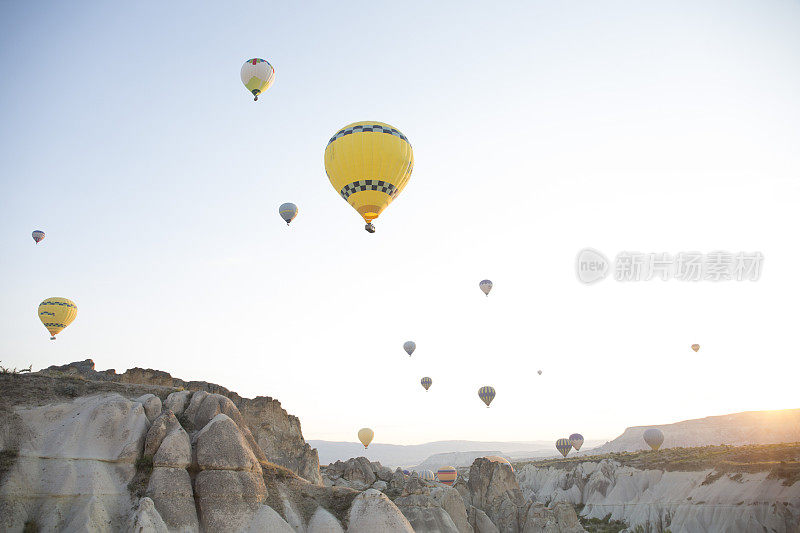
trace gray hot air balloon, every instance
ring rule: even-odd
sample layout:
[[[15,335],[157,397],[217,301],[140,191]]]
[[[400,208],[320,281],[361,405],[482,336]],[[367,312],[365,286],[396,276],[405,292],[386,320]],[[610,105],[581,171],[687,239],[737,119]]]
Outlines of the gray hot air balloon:
[[[490,280],[486,279],[484,280],[480,281],[479,286],[482,291],[488,297],[489,293],[493,286],[493,284]]]
[[[404,343],[403,347],[404,349],[408,354],[410,357],[416,349],[416,345],[414,341],[408,341]]]
[[[542,370],[538,370],[537,373],[538,375],[542,375]]]
[[[283,220],[289,225],[293,219],[298,215],[298,209],[296,205],[292,203],[283,203],[279,208],[279,213]]]
[[[664,435],[662,431],[656,428],[649,428],[643,433],[643,438],[647,445],[651,447],[653,451],[654,450],[658,450],[662,444],[664,440]]]
[[[579,451],[581,447],[584,442],[584,437],[580,434],[574,433],[569,436],[569,440],[573,448],[577,451]]]

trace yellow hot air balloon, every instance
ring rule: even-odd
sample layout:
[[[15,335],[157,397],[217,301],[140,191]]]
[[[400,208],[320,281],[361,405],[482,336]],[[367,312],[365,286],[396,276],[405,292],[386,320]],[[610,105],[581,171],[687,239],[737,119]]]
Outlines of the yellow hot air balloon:
[[[700,345],[698,344],[694,344],[690,346],[696,352],[698,352],[700,348]]]
[[[361,443],[364,445],[365,449],[367,449],[369,444],[370,444],[374,437],[374,433],[372,429],[368,428],[363,428],[358,431],[358,437]]]
[[[53,297],[45,300],[38,305],[38,314],[40,319],[51,335],[51,340],[55,340],[55,335],[59,333],[73,322],[77,314],[77,305],[69,299],[57,297]]]
[[[408,139],[397,129],[387,124],[375,121],[364,121],[348,125],[338,131],[330,140],[326,148],[324,158],[325,170],[333,187],[366,221],[365,229],[373,234],[375,229],[372,223],[404,188],[410,179],[414,164],[413,151]]]

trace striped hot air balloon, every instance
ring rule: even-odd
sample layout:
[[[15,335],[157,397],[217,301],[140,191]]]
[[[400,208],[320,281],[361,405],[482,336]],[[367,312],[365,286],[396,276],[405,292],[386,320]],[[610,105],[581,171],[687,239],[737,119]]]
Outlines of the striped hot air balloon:
[[[572,447],[569,439],[565,438],[561,438],[556,441],[556,447],[559,452],[566,458],[567,454],[568,454]]]
[[[435,481],[435,475],[433,471],[429,470],[425,470],[420,473],[420,477],[424,480],[429,481]]]
[[[579,451],[584,441],[584,437],[581,434],[576,433],[569,435],[569,440],[573,448],[577,451]]]
[[[457,472],[455,468],[451,466],[440,468],[437,472],[437,477],[439,482],[447,485],[452,486],[455,482],[457,478]]]
[[[421,385],[425,388],[426,392],[431,387],[432,383],[432,379],[429,377],[423,377],[421,380]]]
[[[479,389],[478,394],[479,398],[485,403],[488,408],[495,397],[496,393],[494,388],[490,386],[484,386]]]

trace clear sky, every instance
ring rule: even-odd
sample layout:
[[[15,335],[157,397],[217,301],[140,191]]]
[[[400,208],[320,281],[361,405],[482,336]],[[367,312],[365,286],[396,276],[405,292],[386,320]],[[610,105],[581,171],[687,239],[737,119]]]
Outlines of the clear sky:
[[[358,427],[373,427],[377,443],[415,443],[444,439],[507,440],[556,439],[578,430],[588,439],[613,438],[626,427],[756,409],[797,408],[800,191],[800,4],[795,1],[590,2],[307,2],[198,3],[194,2],[2,2],[0,11],[0,358],[5,365],[43,367],[92,357],[100,368],[156,367],[181,378],[213,381],[249,397],[268,394],[301,419],[305,438],[355,441]],[[367,234],[359,216],[332,190],[324,171],[323,152],[328,139],[342,126],[362,119],[392,123],[410,139],[416,160],[410,183]],[[758,282],[577,282],[575,254],[588,245],[604,252],[761,251],[766,259]],[[36,314],[37,303],[50,296],[71,297],[80,308],[75,322],[52,343]],[[250,57],[264,57],[276,67],[276,83],[257,103],[241,85],[238,69]],[[290,228],[279,219],[277,207],[295,201],[301,212]],[[498,392],[490,410],[479,401],[477,389],[490,383]],[[477,287],[483,277],[496,283],[489,299]],[[401,348],[411,338],[419,347],[410,359]],[[34,228],[48,233],[39,247],[29,236]],[[428,394],[418,383],[426,375],[434,379]]]

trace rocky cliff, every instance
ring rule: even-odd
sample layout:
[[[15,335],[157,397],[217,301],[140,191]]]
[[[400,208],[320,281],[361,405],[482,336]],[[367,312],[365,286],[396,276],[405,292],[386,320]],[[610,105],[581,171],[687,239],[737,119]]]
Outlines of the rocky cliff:
[[[205,531],[334,533],[338,532],[387,533],[413,531],[408,521],[386,495],[374,489],[361,492],[345,487],[326,487],[314,484],[274,462],[258,442],[272,442],[252,430],[251,420],[268,407],[257,406],[246,417],[229,396],[205,391],[176,390],[173,386],[140,384],[109,379],[92,380],[79,375],[54,377],[50,375],[0,375],[0,531],[196,532]],[[277,429],[276,434],[300,431],[290,423]],[[263,404],[276,409],[268,398]]]
[[[659,428],[664,434],[664,442],[661,448],[708,446],[706,445],[742,445],[784,443],[800,441],[800,409],[783,410],[746,412],[688,420],[671,424],[633,427],[628,428],[617,438],[601,446],[589,450],[584,446],[584,454],[589,453],[594,455],[617,452],[643,450],[647,448],[642,436],[647,428]]]
[[[186,381],[172,377],[169,373],[151,369],[133,368],[119,375],[114,370],[96,371],[94,362],[90,359],[61,366],[51,366],[38,374],[56,377],[77,377],[89,380],[185,389],[187,391],[203,391],[224,396],[230,399],[242,415],[254,438],[273,463],[286,467],[304,478],[315,483],[320,483],[319,470],[319,460],[316,452],[303,438],[299,419],[287,413],[281,406],[279,401],[268,397],[244,398],[222,386],[202,381]]]
[[[779,533],[800,531],[800,445],[777,445],[760,447],[712,447],[671,450],[580,459],[544,461],[517,467],[517,475],[524,497],[548,505],[566,501],[580,507],[582,517],[623,522],[630,528],[646,533],[653,532],[691,533],[700,531],[708,533],[767,531]]]

